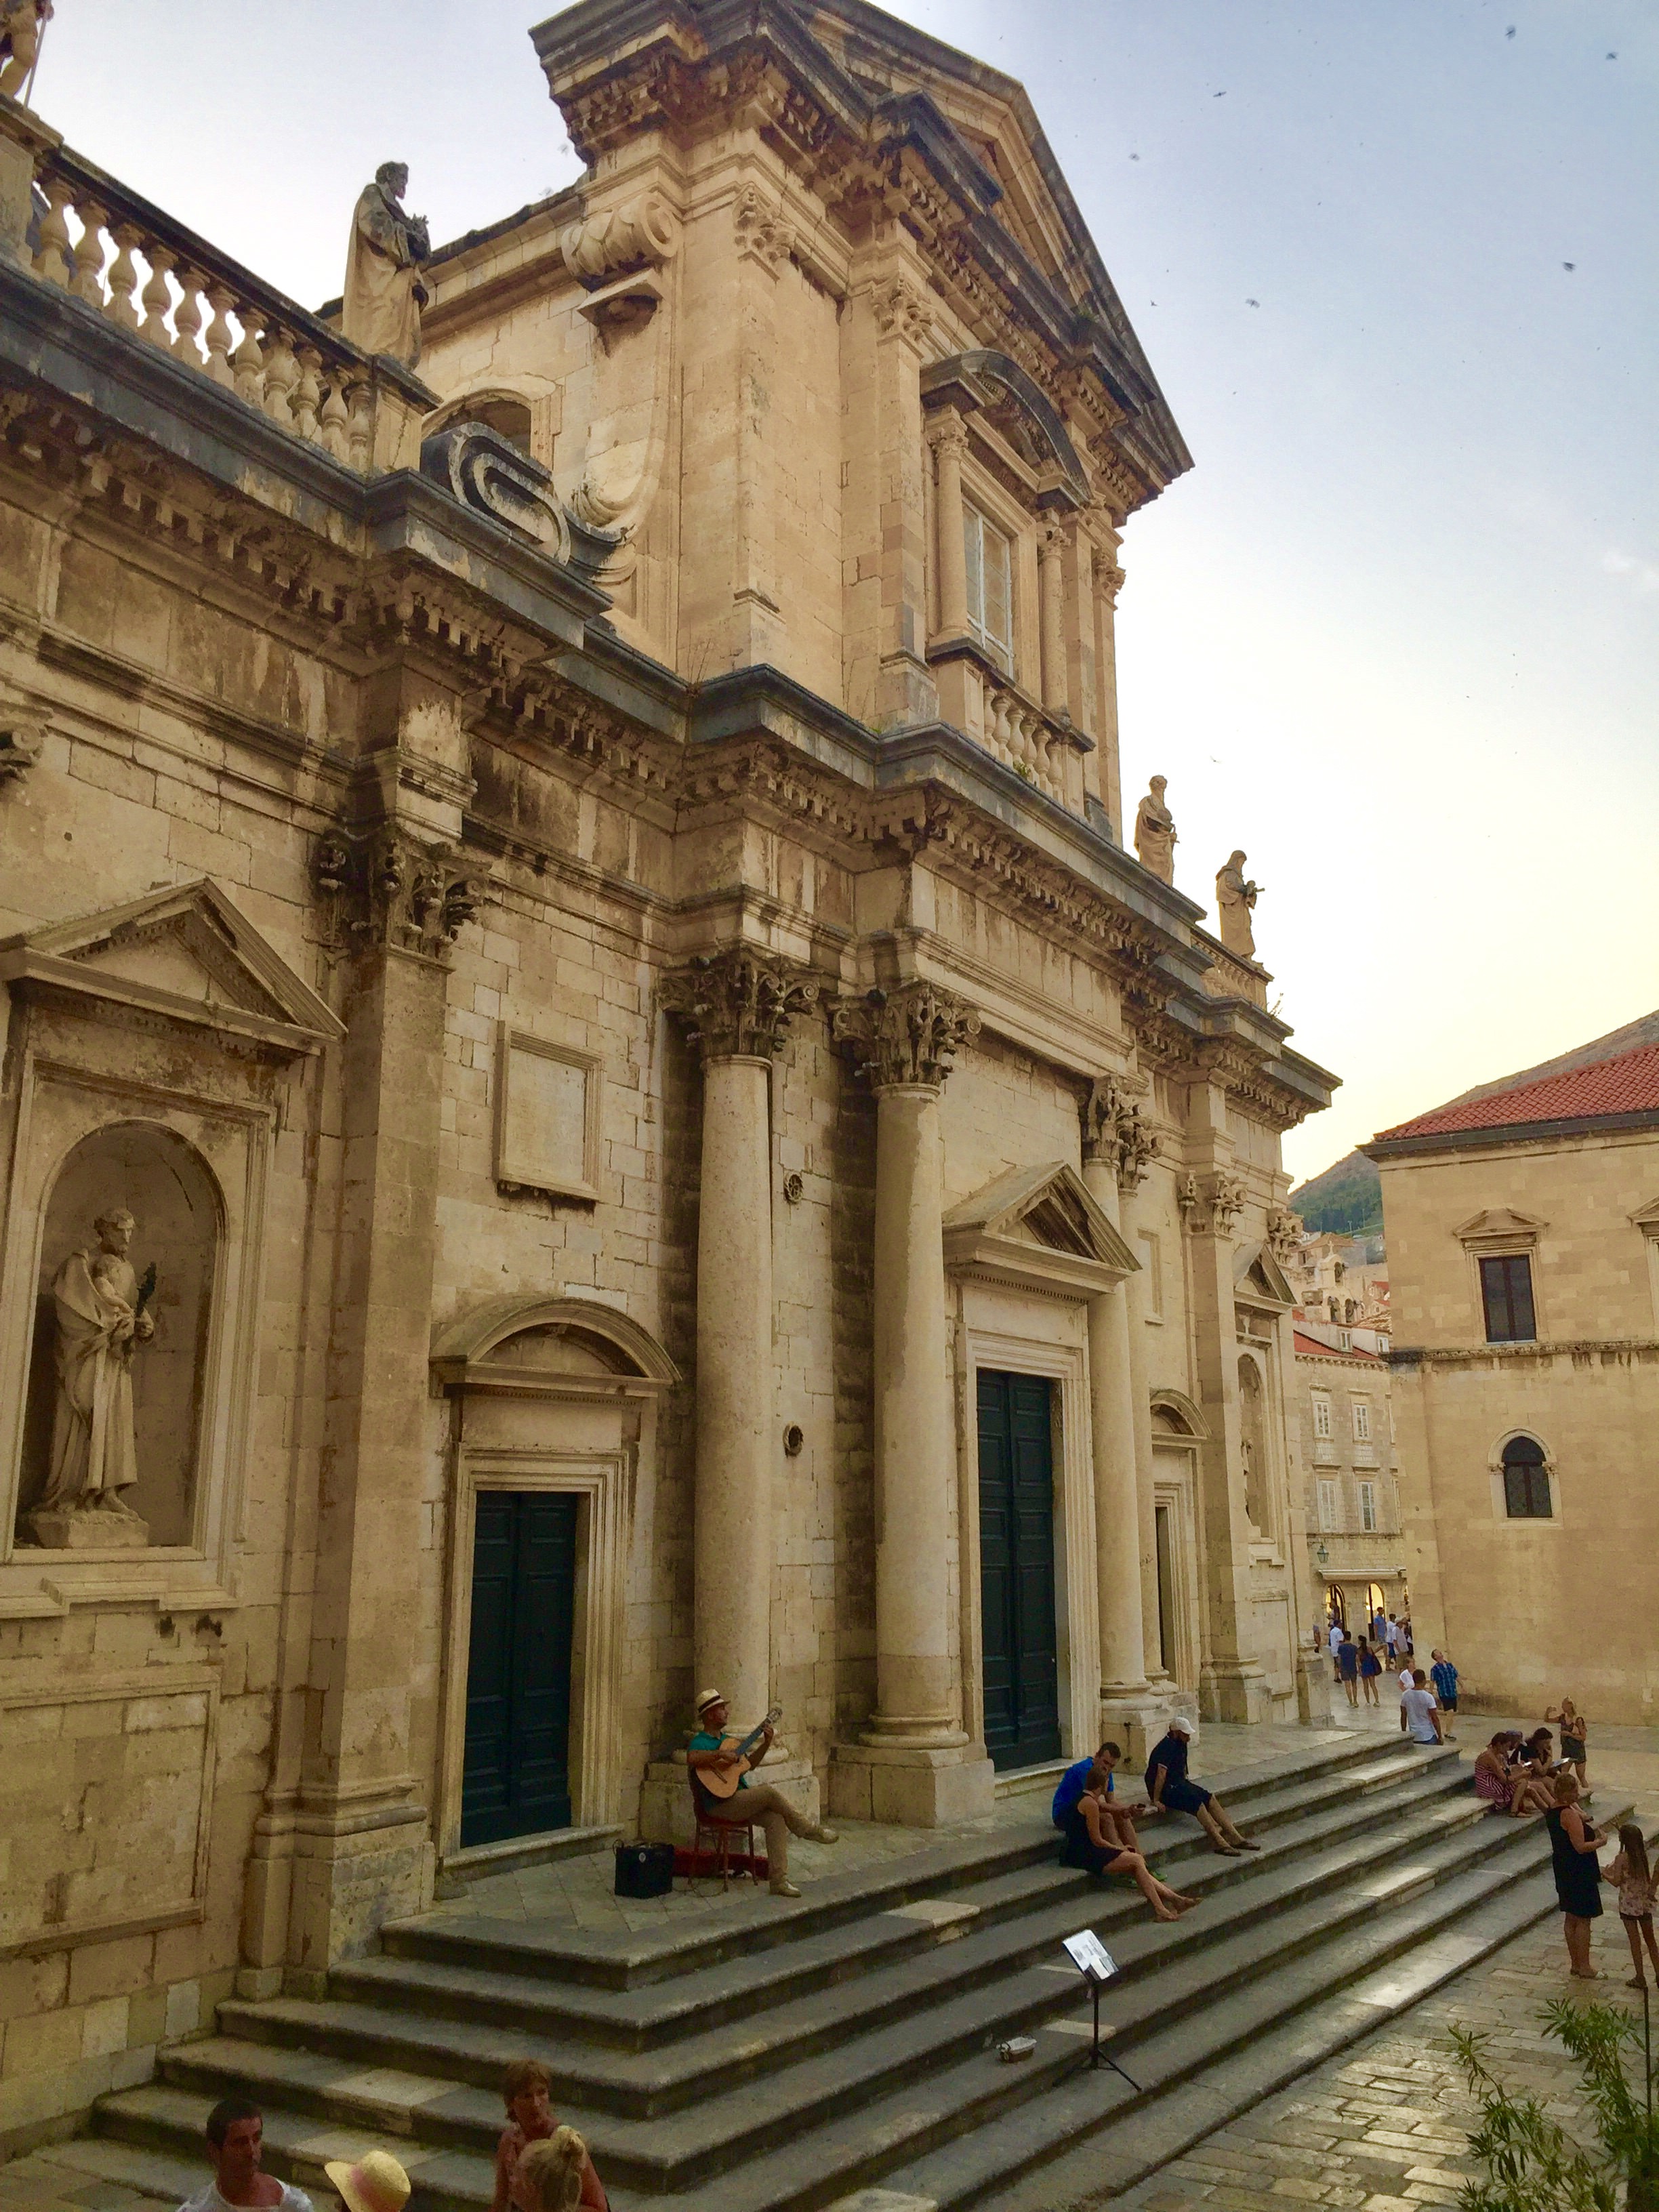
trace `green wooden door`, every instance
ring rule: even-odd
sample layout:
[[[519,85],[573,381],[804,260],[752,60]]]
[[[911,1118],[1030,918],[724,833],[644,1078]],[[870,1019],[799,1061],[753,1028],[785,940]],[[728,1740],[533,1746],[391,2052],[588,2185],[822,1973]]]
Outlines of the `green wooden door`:
[[[570,1826],[572,1817],[568,1747],[578,1499],[570,1496],[488,1492],[477,1495],[462,1797],[461,1844],[465,1847]]]
[[[1030,1766],[1060,1757],[1050,1384],[1043,1379],[983,1370],[978,1375],[980,1535],[985,1736],[988,1751],[998,1770]]]

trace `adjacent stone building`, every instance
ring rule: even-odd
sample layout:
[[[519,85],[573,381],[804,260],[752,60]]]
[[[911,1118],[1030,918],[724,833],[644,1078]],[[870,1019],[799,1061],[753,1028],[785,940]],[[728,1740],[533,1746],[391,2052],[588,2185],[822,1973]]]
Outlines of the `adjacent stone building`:
[[[1237,1722],[1294,1717],[1307,1580],[1279,1137],[1330,1093],[1268,1008],[1267,971],[1206,933],[1199,904],[1125,851],[1113,659],[1121,533],[1188,455],[1020,87],[854,1],[690,10],[586,0],[533,34],[585,175],[580,185],[430,257],[420,370],[374,357],[0,101],[0,2130],[15,2140],[135,2075],[229,1990],[302,1990],[466,1869],[681,1817],[690,1698],[717,1681],[742,1723],[782,1707],[777,1778],[844,1814],[928,1824],[988,1807],[998,1773],[1042,1767],[1180,1701]]]
[[[1294,1324],[1297,1432],[1305,1474],[1304,1513],[1312,1585],[1319,1601],[1316,1619],[1322,1625],[1334,1617],[1362,1634],[1378,1610],[1398,1616],[1410,1613],[1392,1412],[1388,1339],[1380,1334],[1300,1317]]]
[[[1651,1723],[1659,1710],[1659,1668],[1651,1628],[1654,1559],[1659,1553],[1659,1500],[1654,1440],[1659,1431],[1659,1045],[1648,1043],[1539,1078],[1516,1080],[1383,1132],[1364,1150],[1380,1165],[1395,1322],[1391,1364],[1414,1629],[1419,1646],[1449,1645],[1469,1700],[1486,1711],[1538,1716],[1565,1690],[1594,1721]]]

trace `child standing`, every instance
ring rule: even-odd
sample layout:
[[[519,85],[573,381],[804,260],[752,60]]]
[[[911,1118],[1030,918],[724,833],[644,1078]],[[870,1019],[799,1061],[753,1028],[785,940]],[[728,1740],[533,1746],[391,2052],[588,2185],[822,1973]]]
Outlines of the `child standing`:
[[[1450,1723],[1456,1715],[1458,1698],[1458,1671],[1445,1652],[1437,1648],[1432,1651],[1430,1677],[1437,1698],[1448,1722],[1445,1730],[1446,1740],[1455,1740],[1455,1731]]]
[[[545,2065],[528,2058],[511,2063],[505,2070],[501,2089],[507,2120],[498,2142],[492,2212],[542,2212],[539,2188],[532,2186],[533,2173],[526,2173],[524,2155],[529,2145],[552,2141],[558,2131],[550,2108],[550,2075]],[[584,2145],[580,2203],[582,2212],[609,2212],[605,2193]]]
[[[1645,1990],[1643,1943],[1655,1966],[1656,1983],[1659,1984],[1659,1954],[1653,1922],[1656,1886],[1650,1872],[1642,1830],[1636,1823],[1626,1823],[1618,1830],[1620,1853],[1602,1877],[1619,1890],[1619,1914],[1629,1941],[1635,1972],[1628,1986]]]

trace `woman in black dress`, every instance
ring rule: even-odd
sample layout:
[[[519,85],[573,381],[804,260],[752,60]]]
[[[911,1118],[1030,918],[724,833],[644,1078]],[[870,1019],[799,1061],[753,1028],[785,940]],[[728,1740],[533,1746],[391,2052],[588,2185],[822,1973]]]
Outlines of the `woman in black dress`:
[[[1113,1873],[1127,1874],[1136,1881],[1159,1921],[1171,1921],[1200,1900],[1164,1885],[1152,1875],[1140,1852],[1122,1847],[1105,1794],[1103,1775],[1098,1768],[1091,1773],[1090,1785],[1065,1816],[1066,1839],[1060,1863],[1097,1876]]]
[[[1560,1908],[1565,1917],[1565,1936],[1573,1978],[1595,1978],[1597,1972],[1590,1964],[1590,1922],[1603,1911],[1600,1896],[1601,1872],[1596,1853],[1606,1839],[1584,1817],[1578,1806],[1579,1787],[1576,1775],[1568,1769],[1556,1777],[1553,1789],[1554,1802],[1544,1814],[1551,1838],[1554,1877]]]

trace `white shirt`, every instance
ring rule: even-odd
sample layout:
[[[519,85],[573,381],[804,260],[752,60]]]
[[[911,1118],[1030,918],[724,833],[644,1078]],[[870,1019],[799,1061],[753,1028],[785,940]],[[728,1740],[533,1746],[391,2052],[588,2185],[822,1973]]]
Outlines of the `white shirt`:
[[[1397,1622],[1389,1620],[1386,1630],[1386,1640],[1390,1653],[1397,1649],[1399,1639],[1399,1631]]]
[[[1401,1709],[1407,1719],[1408,1733],[1413,1741],[1421,1743],[1431,1743],[1437,1741],[1431,1717],[1437,1709],[1436,1701],[1431,1692],[1425,1689],[1413,1687],[1406,1691],[1401,1696]]]
[[[1328,1641],[1331,1656],[1334,1657],[1341,1644],[1343,1632],[1340,1624],[1333,1622],[1329,1632]]]
[[[234,2207],[218,2191],[216,2179],[210,2179],[179,2208],[179,2212],[246,2212],[246,2208]],[[271,2208],[271,2212],[313,2212],[312,2202],[305,2193],[286,2184],[282,2184],[283,2192],[279,2205]]]

